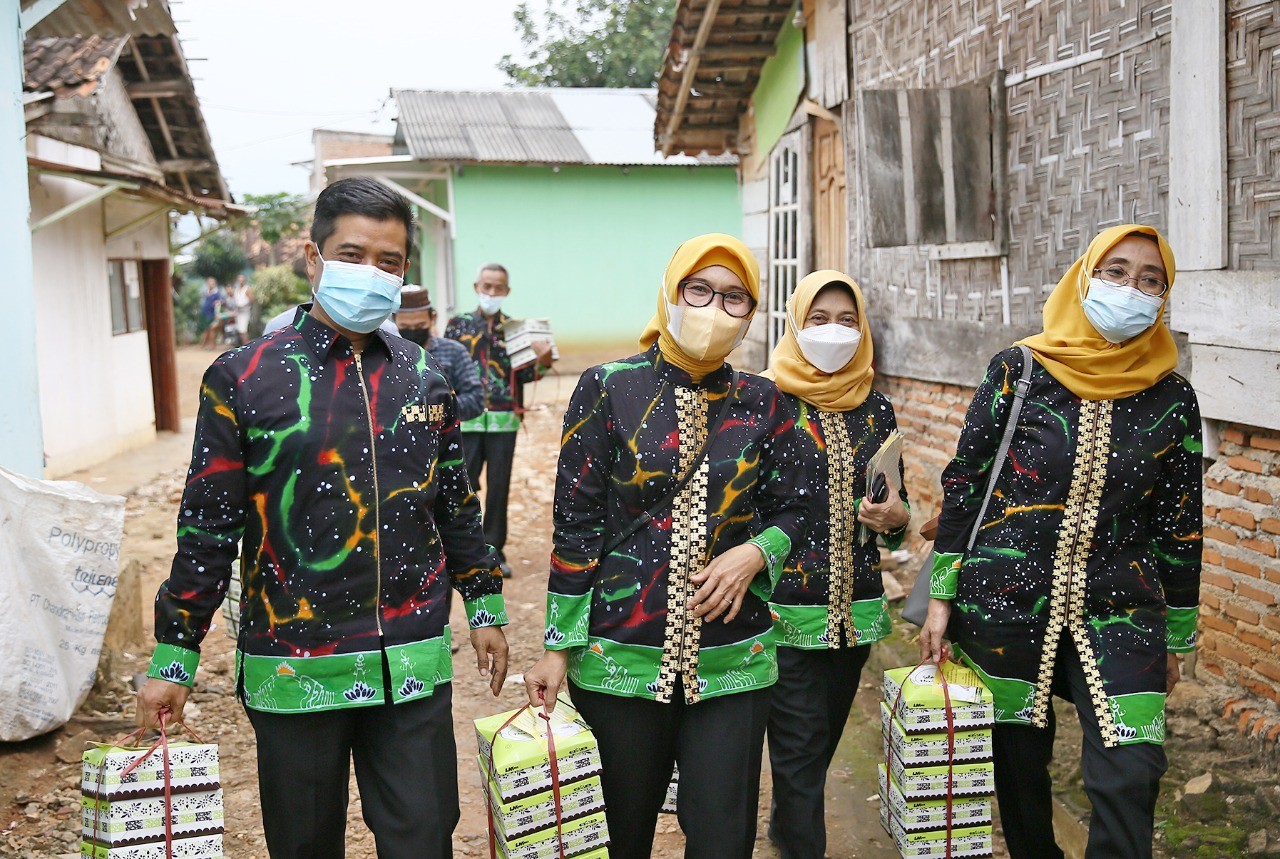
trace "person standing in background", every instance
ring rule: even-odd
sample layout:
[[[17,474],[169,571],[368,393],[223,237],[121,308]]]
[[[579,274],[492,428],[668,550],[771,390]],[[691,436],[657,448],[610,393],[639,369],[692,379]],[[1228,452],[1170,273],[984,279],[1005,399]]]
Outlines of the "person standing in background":
[[[461,343],[438,336],[435,332],[437,316],[428,291],[419,285],[407,285],[402,288],[400,309],[394,317],[400,336],[418,345],[435,359],[455,394],[459,419],[467,422],[484,412],[484,391],[476,368],[466,348]]]
[[[252,291],[244,274],[239,274],[234,285],[230,290],[232,309],[234,313],[234,324],[238,345],[243,345],[248,342],[249,325],[253,311],[254,301]]]
[[[460,342],[468,351],[478,370],[485,396],[485,412],[477,417],[463,423],[462,430],[468,473],[473,486],[478,488],[481,472],[485,473],[484,520],[485,538],[498,552],[504,577],[510,577],[511,569],[504,552],[507,529],[507,503],[517,434],[523,410],[523,385],[538,380],[554,361],[549,344],[535,341],[532,345],[538,360],[514,370],[505,347],[504,324],[509,318],[499,310],[510,292],[508,269],[497,263],[485,263],[479,270],[474,285],[478,306],[473,313],[456,316],[449,321],[444,337]]]
[[[215,344],[218,330],[219,308],[222,298],[222,291],[214,277],[210,276],[206,280],[206,285],[200,308],[200,321],[201,325],[200,340],[201,346],[207,349],[213,348]]]

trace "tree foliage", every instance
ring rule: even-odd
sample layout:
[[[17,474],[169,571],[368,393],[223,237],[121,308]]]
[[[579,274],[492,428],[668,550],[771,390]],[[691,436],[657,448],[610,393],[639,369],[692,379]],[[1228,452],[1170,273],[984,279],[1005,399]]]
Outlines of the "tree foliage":
[[[282,239],[296,234],[303,228],[306,218],[306,201],[304,197],[283,192],[276,192],[271,194],[259,195],[246,194],[244,200],[246,204],[257,209],[252,220],[263,240],[273,246]]]
[[[305,279],[298,276],[290,265],[283,264],[261,268],[255,273],[252,284],[253,294],[261,309],[261,318],[268,320],[283,311],[309,300],[310,294],[310,286]]]
[[[224,231],[213,234],[200,243],[194,251],[194,257],[189,269],[201,278],[214,277],[219,284],[227,284],[233,281],[235,277],[249,267],[249,262],[236,238]]]
[[[677,0],[545,0],[545,8],[540,15],[531,10],[529,0],[519,4],[513,13],[524,51],[520,59],[505,54],[498,67],[516,84],[530,86],[587,87],[650,87],[656,85],[664,51],[670,39]]]

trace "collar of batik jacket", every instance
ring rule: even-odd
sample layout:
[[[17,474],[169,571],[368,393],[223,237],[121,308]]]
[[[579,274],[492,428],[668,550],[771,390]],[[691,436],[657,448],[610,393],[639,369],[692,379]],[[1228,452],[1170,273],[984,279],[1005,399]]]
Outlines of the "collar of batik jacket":
[[[344,337],[303,312],[292,325],[220,357],[205,374],[192,461],[179,515],[178,544],[170,577],[157,596],[155,629],[159,643],[148,675],[190,684],[199,658],[198,648],[223,597],[241,543],[242,596],[238,662],[240,691],[249,707],[280,712],[319,710],[420,698],[452,677],[448,625],[448,586],[460,590],[471,627],[506,623],[496,556],[483,541],[479,505],[467,479],[453,397],[433,358],[410,342],[376,333],[358,356]],[[383,658],[392,681],[384,685]]]

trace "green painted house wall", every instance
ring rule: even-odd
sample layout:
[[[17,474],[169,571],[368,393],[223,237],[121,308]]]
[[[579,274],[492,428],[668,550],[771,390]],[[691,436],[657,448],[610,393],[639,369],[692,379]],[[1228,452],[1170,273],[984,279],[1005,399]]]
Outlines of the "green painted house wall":
[[[755,118],[756,144],[759,152],[766,153],[771,151],[784,132],[804,91],[805,79],[804,31],[794,25],[794,13],[789,15],[776,41],[776,53],[763,64],[757,86],[751,98]]]
[[[454,179],[457,313],[475,310],[473,283],[480,264],[497,261],[509,269],[512,294],[502,309],[514,317],[543,316],[550,318],[560,347],[616,347],[618,357],[627,354],[654,312],[663,270],[680,241],[709,231],[742,235],[742,217],[736,171],[732,166],[663,167],[563,166],[556,172],[548,166],[466,165]]]

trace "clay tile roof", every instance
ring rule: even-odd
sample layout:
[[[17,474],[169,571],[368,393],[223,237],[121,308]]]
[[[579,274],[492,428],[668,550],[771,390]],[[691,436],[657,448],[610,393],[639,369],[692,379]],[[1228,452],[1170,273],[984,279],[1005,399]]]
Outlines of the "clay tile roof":
[[[773,54],[776,39],[793,6],[792,0],[678,0],[671,40],[667,48],[658,85],[659,92],[654,131],[656,145],[663,153],[712,154],[737,151],[738,118],[747,110],[765,60]]]
[[[104,37],[90,35],[28,39],[24,47],[24,91],[35,93],[50,92],[60,98],[76,95],[85,96],[93,91],[102,77],[114,66],[127,40],[128,36]]]

